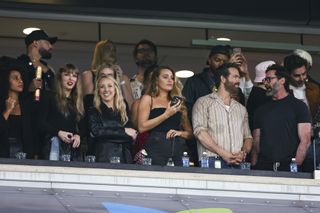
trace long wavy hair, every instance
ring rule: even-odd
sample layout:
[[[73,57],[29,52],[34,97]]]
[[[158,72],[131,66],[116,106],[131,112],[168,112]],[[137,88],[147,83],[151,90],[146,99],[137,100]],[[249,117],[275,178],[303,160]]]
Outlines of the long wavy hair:
[[[60,112],[66,117],[70,114],[69,109],[67,98],[64,92],[64,90],[62,82],[62,74],[65,73],[74,73],[77,75],[77,79],[76,84],[71,91],[70,97],[72,102],[73,106],[72,106],[76,112],[77,116],[77,121],[79,121],[84,115],[83,97],[82,90],[82,86],[79,71],[73,64],[66,64],[64,67],[60,68],[56,75],[56,98],[57,106]]]
[[[117,55],[116,57],[117,52],[115,44],[111,40],[105,39],[107,40],[102,40],[97,43],[95,47],[93,56],[92,65],[92,69],[94,73],[96,73],[99,66],[103,64],[116,64],[117,62]]]
[[[179,80],[175,75],[175,71],[171,68],[168,66],[159,66],[154,68],[151,77],[150,82],[146,85],[146,89],[144,94],[150,95],[152,97],[157,97],[159,94],[159,77],[161,73],[161,71],[167,69],[171,71],[173,75],[174,79],[173,89],[168,93],[168,99],[171,100],[173,96],[178,96],[182,98],[181,108],[182,118],[181,122],[182,124],[186,122],[188,118],[187,113],[187,109],[185,105],[185,99],[182,95],[182,92],[181,85],[178,84]]]
[[[113,101],[114,111],[119,113],[121,118],[121,123],[122,121],[123,125],[127,123],[128,121],[128,117],[126,109],[126,105],[123,98],[120,87],[117,81],[111,76],[106,76],[102,75],[97,79],[95,87],[93,103],[94,107],[101,113],[101,109],[100,108],[101,104],[103,104],[101,98],[99,94],[99,89],[100,83],[103,79],[107,79],[111,80],[114,84],[115,90],[115,95],[113,99]]]

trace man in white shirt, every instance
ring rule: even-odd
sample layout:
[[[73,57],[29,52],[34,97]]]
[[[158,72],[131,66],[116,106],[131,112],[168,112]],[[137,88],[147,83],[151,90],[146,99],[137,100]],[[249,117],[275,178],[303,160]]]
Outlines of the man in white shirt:
[[[245,107],[235,100],[234,99],[236,93],[237,95],[240,82],[240,68],[235,64],[225,63],[215,71],[217,91],[199,98],[196,102],[193,108],[193,115],[192,120],[195,136],[198,141],[198,154],[200,155],[204,152],[208,153],[209,157],[213,157],[220,158],[222,168],[239,168],[239,164],[245,160],[246,154],[250,152],[252,145],[252,138],[249,127],[248,120],[248,115]]]
[[[308,77],[308,70],[311,64],[306,60],[298,55],[293,54],[284,58],[284,67],[288,72],[291,78],[290,84],[290,88],[293,92],[294,96],[298,99],[303,101],[308,107],[311,113],[312,117],[314,117],[319,106],[320,102],[320,85],[316,82]]]
[[[308,52],[298,49],[293,52],[293,54],[285,57],[284,61],[284,65],[291,77],[290,86],[294,96],[298,99],[302,100],[307,105],[312,117],[312,124],[314,128],[313,135],[314,139],[318,137],[319,133],[317,126],[319,126],[319,118],[318,120],[320,101],[320,84],[307,75],[312,65],[312,57]],[[312,172],[314,169],[314,155],[313,146],[314,145],[310,146],[305,160],[302,166],[302,171],[307,172]],[[316,156],[320,155],[320,144],[316,142]]]

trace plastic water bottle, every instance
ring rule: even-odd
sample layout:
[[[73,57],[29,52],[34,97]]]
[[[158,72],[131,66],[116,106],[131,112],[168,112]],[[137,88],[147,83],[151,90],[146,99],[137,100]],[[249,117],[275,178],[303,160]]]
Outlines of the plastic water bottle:
[[[51,140],[51,146],[49,160],[55,160],[55,161],[59,160],[59,139],[56,137],[52,137]]]
[[[209,160],[208,156],[206,152],[203,152],[201,158],[201,167],[204,168],[209,168]]]
[[[292,158],[292,160],[290,164],[290,171],[292,172],[296,172],[294,173],[298,172],[298,168],[296,163],[296,159],[294,158]]]
[[[182,163],[183,167],[189,167],[189,157],[187,152],[184,152],[183,155],[182,159]]]

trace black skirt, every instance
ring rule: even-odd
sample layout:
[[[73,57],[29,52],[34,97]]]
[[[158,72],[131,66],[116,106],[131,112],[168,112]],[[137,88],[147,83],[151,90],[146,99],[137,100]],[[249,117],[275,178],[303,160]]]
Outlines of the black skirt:
[[[148,155],[152,160],[152,165],[158,165],[165,166],[167,163],[169,158],[172,158],[174,162],[175,166],[182,166],[182,158],[183,154],[187,149],[186,145],[185,140],[180,137],[176,137],[172,139],[166,139],[166,132],[163,132],[151,131],[146,144],[145,149]]]

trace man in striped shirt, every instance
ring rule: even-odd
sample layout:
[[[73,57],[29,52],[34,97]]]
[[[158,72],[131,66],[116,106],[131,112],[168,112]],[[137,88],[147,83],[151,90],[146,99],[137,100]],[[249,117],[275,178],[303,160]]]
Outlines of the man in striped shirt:
[[[226,63],[216,70],[217,81],[216,83],[218,91],[202,97],[197,100],[193,108],[192,117],[194,133],[198,141],[198,153],[200,157],[203,152],[207,152],[209,156],[221,158],[221,168],[228,168],[233,167],[237,168],[239,164],[245,160],[246,154],[250,152],[252,145],[252,138],[249,127],[248,120],[248,115],[245,107],[232,98],[237,94],[240,82],[240,71],[238,65],[234,64]]]

